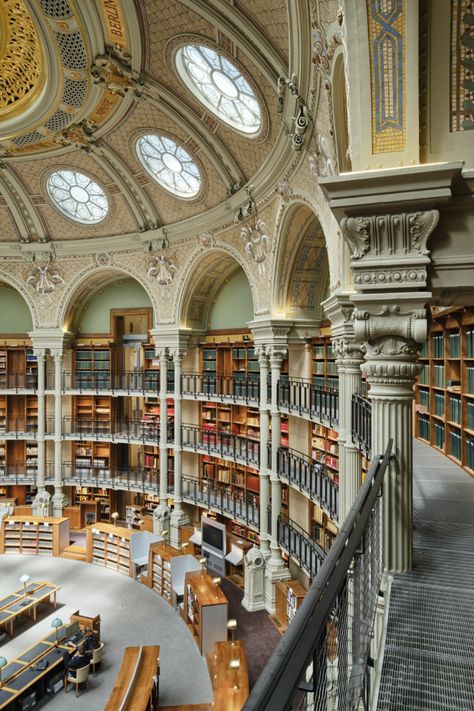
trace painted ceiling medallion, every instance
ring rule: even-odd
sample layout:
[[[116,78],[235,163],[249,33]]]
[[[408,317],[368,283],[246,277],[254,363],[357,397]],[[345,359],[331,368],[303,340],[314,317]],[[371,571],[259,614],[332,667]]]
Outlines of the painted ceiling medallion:
[[[233,63],[207,46],[192,44],[179,48],[176,58],[178,72],[188,88],[210,111],[228,125],[246,134],[253,134],[259,132],[262,122],[260,106],[252,89],[247,81]]]
[[[24,1],[20,0],[3,0],[0,6],[0,121],[25,109],[25,105],[33,101],[43,87],[45,75],[44,70],[44,58],[42,48],[35,28]]]

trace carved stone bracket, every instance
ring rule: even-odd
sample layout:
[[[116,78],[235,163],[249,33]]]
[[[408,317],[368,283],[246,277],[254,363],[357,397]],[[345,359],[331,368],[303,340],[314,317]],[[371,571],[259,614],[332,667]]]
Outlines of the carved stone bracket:
[[[416,289],[425,287],[427,278],[426,266],[430,263],[427,245],[428,239],[438,223],[439,215],[437,209],[419,212],[382,215],[346,217],[341,220],[341,231],[351,253],[351,263],[354,274],[354,283],[357,291],[381,290],[385,288]]]

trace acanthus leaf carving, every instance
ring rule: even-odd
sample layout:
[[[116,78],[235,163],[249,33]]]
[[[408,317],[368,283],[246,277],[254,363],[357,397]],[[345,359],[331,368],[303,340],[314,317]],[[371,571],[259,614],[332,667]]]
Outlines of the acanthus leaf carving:
[[[432,210],[428,211],[415,213],[408,216],[408,221],[412,247],[421,254],[428,255],[429,251],[426,246],[428,238],[437,225],[439,220],[439,212],[436,210]]]
[[[370,245],[370,236],[369,231],[370,219],[363,217],[350,217],[344,218],[341,222],[341,231],[351,251],[351,255],[353,259],[360,259],[369,251]]]

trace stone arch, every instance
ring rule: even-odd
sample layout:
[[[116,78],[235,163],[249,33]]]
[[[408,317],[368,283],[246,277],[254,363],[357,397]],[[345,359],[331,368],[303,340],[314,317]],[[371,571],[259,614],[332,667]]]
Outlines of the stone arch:
[[[274,313],[284,313],[288,317],[321,318],[321,302],[326,297],[329,286],[329,266],[325,235],[320,222],[314,210],[304,200],[298,199],[290,204],[282,216],[277,238],[277,249],[275,255],[275,277],[274,275],[272,305]]]
[[[184,327],[201,328],[206,328],[208,322],[210,310],[216,296],[226,280],[241,269],[245,274],[251,290],[254,315],[256,310],[256,291],[253,276],[246,263],[241,260],[241,256],[238,252],[227,245],[215,243],[212,247],[193,255],[188,261],[185,267],[181,284],[177,294],[175,320]]]
[[[58,306],[57,326],[68,329],[73,325],[77,312],[93,292],[110,284],[124,276],[133,279],[139,283],[149,296],[153,310],[153,325],[158,322],[159,307],[157,297],[143,277],[143,273],[138,273],[132,268],[125,268],[121,265],[112,264],[105,266],[100,266],[93,268],[88,267],[79,271],[68,285],[68,289],[62,298]]]
[[[332,71],[332,118],[334,129],[334,137],[336,149],[338,173],[347,172],[351,170],[351,165],[350,158],[348,154],[349,148],[349,129],[348,120],[347,89],[343,50],[341,48],[334,57]]]
[[[33,329],[40,328],[40,317],[34,297],[34,292],[28,290],[28,288],[23,285],[15,275],[2,269],[0,272],[0,281],[11,287],[19,293],[27,305],[31,315],[33,325]]]

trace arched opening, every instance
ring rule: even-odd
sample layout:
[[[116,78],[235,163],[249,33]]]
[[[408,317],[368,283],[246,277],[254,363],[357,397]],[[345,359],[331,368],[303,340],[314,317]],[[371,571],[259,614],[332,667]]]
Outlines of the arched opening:
[[[33,322],[31,312],[27,303],[20,293],[13,287],[1,281],[0,286],[0,334],[5,335],[20,335],[24,336],[33,329]]]
[[[180,301],[179,320],[184,327],[214,330],[245,329],[254,316],[254,305],[251,287],[247,276],[242,267],[232,255],[220,250],[215,250],[205,256],[194,265],[187,278]]]

